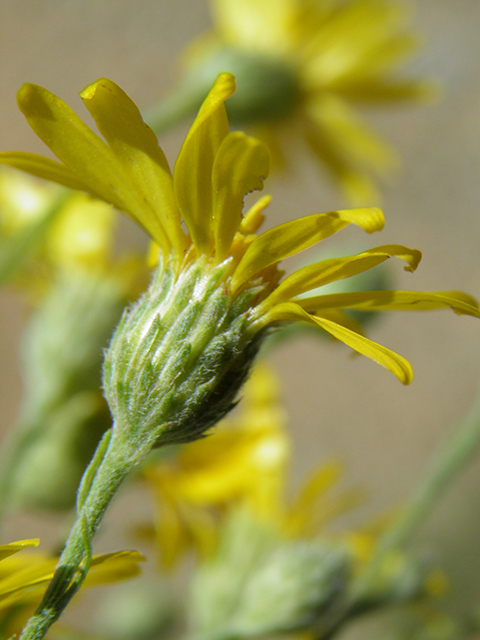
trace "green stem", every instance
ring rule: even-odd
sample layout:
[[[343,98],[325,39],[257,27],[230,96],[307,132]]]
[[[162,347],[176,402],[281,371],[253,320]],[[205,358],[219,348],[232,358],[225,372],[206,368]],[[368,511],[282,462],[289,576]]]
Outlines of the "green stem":
[[[80,587],[88,572],[92,554],[92,541],[107,507],[128,472],[142,460],[147,452],[141,448],[129,448],[116,437],[114,430],[109,430],[103,438],[89,466],[84,475],[79,489],[77,507],[77,517],[61,555],[51,582],[39,606],[22,631],[21,640],[39,640],[44,637],[51,625],[56,621]]]
[[[480,392],[469,413],[462,423],[450,433],[434,454],[422,478],[402,512],[392,525],[379,540],[374,554],[364,569],[356,579],[346,596],[315,635],[316,640],[330,640],[346,621],[365,609],[361,602],[366,602],[374,587],[378,572],[387,556],[394,550],[404,548],[441,498],[446,490],[457,476],[476,455],[480,447]]]
[[[445,491],[459,474],[477,454],[480,447],[480,392],[469,413],[462,423],[452,432],[440,446],[431,460],[421,480],[407,504],[393,524],[380,539],[373,556],[358,579],[355,590],[357,596],[368,591],[382,562],[391,551],[405,546],[443,496]]]

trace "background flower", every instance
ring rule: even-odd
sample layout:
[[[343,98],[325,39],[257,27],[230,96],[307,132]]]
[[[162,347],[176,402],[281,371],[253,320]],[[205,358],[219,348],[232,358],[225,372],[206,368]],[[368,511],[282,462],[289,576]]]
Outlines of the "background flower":
[[[301,0],[210,0],[213,29],[195,43],[185,57],[184,87],[211,81],[219,71],[229,71],[236,76],[239,89],[229,106],[229,117],[242,128],[249,125],[256,126],[256,135],[266,140],[281,162],[290,164],[293,138],[299,139],[318,161],[340,185],[352,202],[364,205],[379,200],[374,178],[389,176],[398,161],[394,149],[364,123],[356,110],[358,104],[380,107],[425,99],[432,92],[428,82],[406,76],[401,68],[417,47],[418,39],[412,29],[406,4],[390,0],[307,1]]]

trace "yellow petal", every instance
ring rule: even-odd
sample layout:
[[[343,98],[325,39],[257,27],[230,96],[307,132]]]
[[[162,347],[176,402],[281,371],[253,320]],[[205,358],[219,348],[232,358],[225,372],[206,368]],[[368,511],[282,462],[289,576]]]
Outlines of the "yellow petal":
[[[228,256],[231,244],[241,222],[244,197],[253,190],[263,190],[263,180],[268,176],[270,162],[269,151],[263,143],[240,132],[232,132],[225,137],[218,151],[213,166],[212,181],[214,197],[213,203],[214,233],[216,256],[218,262],[222,261]]]
[[[330,173],[332,178],[337,181],[352,204],[361,204],[379,202],[380,196],[372,179],[364,167],[353,162],[351,155],[343,149],[339,148],[328,129],[317,122],[306,119],[304,125],[304,136],[307,144],[317,159]]]
[[[307,248],[342,229],[351,223],[359,226],[369,233],[383,229],[384,221],[382,212],[376,208],[340,210],[322,214],[312,215],[280,225],[268,231],[256,238],[248,248],[238,266],[232,278],[232,287],[234,291],[248,280],[267,267],[285,258],[295,254]]]
[[[308,102],[308,115],[322,133],[322,137],[330,139],[333,146],[337,148],[339,153],[361,166],[363,165],[374,170],[378,174],[385,174],[399,166],[398,158],[392,147],[368,128],[342,98],[329,94],[323,94]]]
[[[45,89],[34,84],[25,84],[19,92],[17,98],[19,107],[34,131],[75,176],[79,180],[84,183],[91,193],[125,211],[135,218],[141,200],[123,167],[112,151],[90,128],[85,125],[71,109],[57,97]]]
[[[53,576],[58,559],[31,555],[27,566],[22,569],[15,567],[11,574],[3,578],[0,582],[0,609],[8,608],[14,603],[35,601],[39,594],[39,588],[49,582]],[[93,586],[117,581],[137,575],[139,571],[138,563],[146,559],[141,554],[135,551],[122,551],[93,557],[89,573],[85,581],[85,586]]]
[[[85,580],[84,586],[95,586],[114,582],[135,576],[140,572],[139,562],[143,562],[147,559],[141,553],[131,550],[126,550],[102,555],[93,556],[89,572]]]
[[[38,593],[32,589],[35,587],[41,587],[49,582],[53,576],[57,562],[57,558],[46,559],[40,555],[40,558],[31,557],[27,567],[19,569],[17,566],[12,573],[3,578],[0,582],[0,610],[9,607],[15,603],[36,598]]]
[[[28,539],[14,542],[4,545],[0,545],[0,561],[28,547],[37,547],[40,541],[37,537],[36,539]]]
[[[295,272],[282,281],[269,297],[260,305],[259,312],[263,312],[274,305],[335,281],[353,276],[366,271],[376,266],[390,257],[394,256],[404,259],[407,263],[406,270],[413,271],[417,266],[421,258],[421,253],[417,250],[412,250],[400,245],[383,245],[354,256],[344,258],[328,259],[312,265],[307,266]]]
[[[94,119],[101,133],[137,187],[145,204],[137,213],[144,227],[157,242],[161,245],[166,232],[168,239],[173,246],[177,255],[183,256],[186,245],[186,239],[181,227],[181,221],[175,202],[172,177],[168,163],[154,133],[144,122],[138,109],[134,103],[120,87],[110,80],[103,78],[85,89],[80,95],[85,105]]]
[[[213,20],[221,34],[222,39],[232,44],[252,50],[263,51],[271,54],[278,55],[287,50],[290,43],[288,37],[292,34],[291,23],[296,3],[291,0],[212,0],[211,5]]]
[[[456,313],[460,315],[464,314],[480,318],[480,312],[477,301],[473,297],[457,291],[422,292],[412,291],[371,291],[367,292],[356,292],[341,294],[332,294],[294,300],[308,312],[320,311],[323,309],[338,308],[383,311],[419,311],[450,308]]]
[[[259,323],[264,325],[287,321],[291,322],[299,321],[317,325],[359,353],[369,358],[390,371],[404,384],[408,384],[412,381],[413,373],[411,366],[405,358],[357,333],[326,318],[309,315],[297,304],[290,302],[278,305],[270,310]]]
[[[224,102],[235,90],[234,77],[230,74],[220,74],[200,110],[183,144],[174,168],[174,190],[178,206],[196,247],[201,252],[209,252],[213,244],[212,216],[213,212],[212,171],[215,157],[223,140],[228,134],[228,122]]]
[[[263,211],[270,203],[272,199],[272,195],[264,195],[249,209],[243,218],[239,228],[239,230],[243,235],[255,234],[262,224],[265,218]]]
[[[423,80],[399,81],[385,81],[381,79],[366,80],[368,81],[352,82],[338,87],[337,91],[345,98],[367,103],[387,103],[401,101],[429,101],[441,95],[441,84],[433,80],[421,81]]]
[[[65,166],[60,163],[40,155],[24,152],[6,152],[0,154],[0,163],[20,170],[40,178],[55,182],[63,186],[76,190],[88,190],[88,186]]]
[[[385,72],[389,71],[400,62],[414,53],[418,48],[420,43],[419,38],[411,34],[401,34],[394,37],[385,39],[373,47],[366,47],[362,54],[357,57],[356,63],[348,74],[329,84],[329,87],[336,92],[343,87],[348,87],[349,83],[361,82],[365,80],[377,78],[379,82],[388,83],[385,79]]]
[[[355,2],[343,3],[341,7],[331,13],[328,19],[306,45],[306,50],[310,58],[310,74],[319,78],[323,78],[325,82],[333,81],[340,77],[353,75],[356,69],[366,60],[370,53],[378,48],[385,42],[396,36],[407,23],[405,8],[397,3],[387,3],[376,0],[362,0]]]

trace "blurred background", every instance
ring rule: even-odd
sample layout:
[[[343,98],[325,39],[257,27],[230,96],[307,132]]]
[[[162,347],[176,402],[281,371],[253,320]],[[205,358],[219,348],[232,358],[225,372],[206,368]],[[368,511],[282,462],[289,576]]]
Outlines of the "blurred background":
[[[367,503],[354,518],[359,523],[408,498],[435,447],[468,410],[480,386],[480,328],[476,320],[446,312],[386,315],[370,330],[370,337],[409,358],[416,378],[408,388],[366,358],[352,358],[347,347],[309,336],[281,345],[268,359],[279,369],[294,440],[293,489],[304,475],[324,458],[339,458],[345,464],[345,485],[359,485],[367,491]],[[368,109],[364,114],[368,122],[397,147],[404,167],[384,190],[385,230],[375,239],[354,230],[342,233],[363,248],[395,242],[422,250],[423,260],[415,276],[391,265],[397,289],[462,289],[480,298],[480,3],[476,0],[418,0],[414,24],[424,38],[423,50],[410,69],[413,74],[442,79],[445,95],[433,106]],[[103,75],[115,80],[142,108],[152,105],[174,85],[179,56],[186,45],[209,26],[208,1],[88,0],[1,0],[0,5],[0,101],[1,105],[0,150],[46,151],[16,108],[15,93],[24,81],[35,82],[50,89],[81,114],[85,112],[76,93]],[[416,538],[416,544],[437,553],[456,587],[452,595],[464,602],[480,602],[480,460],[462,476]],[[346,207],[347,203],[310,159],[295,157],[293,174],[268,180],[265,191],[274,194],[268,220],[271,225],[311,213]],[[1,427],[3,431],[15,420],[21,395],[18,343],[29,312],[13,293],[2,291],[0,311],[0,385]],[[8,539],[46,535],[58,524],[54,518],[41,520],[29,515],[8,523]],[[187,125],[161,137],[161,143],[173,166]],[[107,526],[97,545],[99,550],[111,550],[121,545],[114,526]],[[141,246],[146,238],[125,219],[122,232]],[[120,498],[109,517],[112,524],[125,515]]]

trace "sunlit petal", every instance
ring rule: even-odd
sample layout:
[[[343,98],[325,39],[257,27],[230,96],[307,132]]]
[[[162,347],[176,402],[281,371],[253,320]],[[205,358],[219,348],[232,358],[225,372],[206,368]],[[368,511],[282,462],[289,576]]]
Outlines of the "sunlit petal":
[[[374,267],[392,256],[396,256],[407,261],[406,270],[413,271],[417,266],[421,258],[421,253],[417,250],[412,250],[400,245],[384,245],[351,257],[328,259],[315,264],[306,266],[284,279],[275,290],[265,301],[262,305],[262,309],[270,308],[274,305],[335,281],[357,275]]]
[[[213,245],[213,218],[212,171],[215,157],[223,140],[228,134],[228,122],[224,102],[235,91],[235,82],[232,74],[221,74],[203,104],[183,144],[174,168],[174,187],[177,203],[195,245],[200,252],[209,251]]]
[[[324,317],[309,315],[297,304],[289,302],[278,305],[268,312],[264,318],[268,318],[268,323],[299,321],[317,325],[359,353],[369,358],[390,371],[404,384],[409,384],[413,378],[413,372],[409,363],[405,358],[357,333]]]
[[[186,239],[181,227],[181,221],[175,202],[171,172],[166,159],[154,133],[144,122],[137,107],[122,89],[112,81],[104,78],[84,89],[80,95],[85,105],[94,119],[101,133],[138,188],[144,203],[143,209],[137,212],[143,225],[157,242],[165,244],[165,234],[178,255],[182,256],[186,248]]]
[[[40,540],[37,538],[33,539],[28,539],[14,542],[4,545],[0,545],[0,561],[26,548],[31,547],[38,547]]]
[[[362,209],[342,210],[308,216],[275,227],[256,238],[249,247],[237,268],[233,277],[232,286],[234,290],[263,269],[305,249],[335,233],[351,223],[359,226],[370,233],[383,229],[384,221],[382,212],[376,208]]]
[[[20,109],[35,132],[52,151],[81,182],[86,185],[92,194],[111,203],[135,217],[139,204],[139,198],[133,185],[122,165],[113,152],[65,103],[47,90],[32,84],[25,84],[19,92],[17,98]]]
[[[213,166],[212,183],[214,197],[213,201],[214,233],[216,256],[218,262],[223,261],[228,255],[233,238],[241,223],[244,198],[250,192],[263,189],[263,180],[267,177],[269,172],[270,158],[268,150],[263,143],[240,132],[233,132],[226,136],[219,149]]]
[[[480,313],[477,302],[473,297],[458,291],[440,291],[436,292],[406,291],[368,291],[366,292],[357,292],[333,294],[295,300],[305,311],[316,312],[324,309],[337,308],[382,311],[419,311],[450,308],[460,315],[464,314],[480,318]]]

